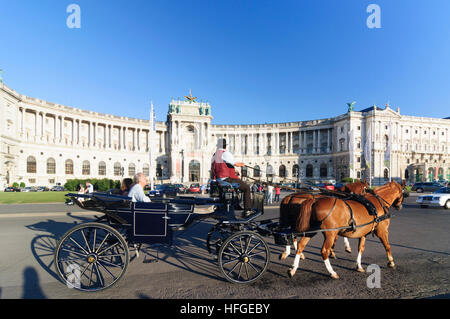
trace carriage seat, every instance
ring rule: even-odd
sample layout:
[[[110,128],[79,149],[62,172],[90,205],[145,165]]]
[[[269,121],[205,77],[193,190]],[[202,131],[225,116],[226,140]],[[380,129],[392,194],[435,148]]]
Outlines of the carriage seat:
[[[210,196],[213,197],[221,197],[222,194],[228,190],[232,189],[237,193],[241,192],[240,191],[239,189],[240,185],[239,183],[231,183],[221,180],[212,180],[210,183]]]

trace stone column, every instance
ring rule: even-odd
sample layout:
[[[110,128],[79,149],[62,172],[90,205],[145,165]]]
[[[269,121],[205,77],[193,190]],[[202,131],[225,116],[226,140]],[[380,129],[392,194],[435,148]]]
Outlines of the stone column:
[[[107,126],[105,122],[104,129],[104,136],[103,140],[104,140],[103,144],[103,148],[106,149],[107,147]]]
[[[313,153],[317,152],[317,146],[316,142],[317,144],[316,134],[316,130],[314,130],[313,133]]]
[[[327,152],[331,152],[331,129],[327,129]]]
[[[111,149],[112,145],[112,125],[108,125],[109,141],[108,140],[109,144],[109,148]]]
[[[303,131],[303,150],[305,154],[307,151],[307,131]]]
[[[127,135],[128,129],[127,127],[123,127],[123,149],[126,150],[128,149],[127,144]]]
[[[321,152],[321,148],[322,146],[320,142],[320,130],[321,129],[317,130],[317,149],[319,153]]]
[[[60,128],[59,143],[62,143],[63,137],[62,139],[63,135],[63,117],[61,116],[59,116]]]
[[[38,113],[36,110],[35,115],[35,136],[34,140],[37,141],[38,137]]]
[[[25,112],[24,108],[20,108],[19,111],[20,109],[20,116],[21,116],[20,120],[21,126],[20,135],[23,139],[24,133],[24,120]]]
[[[73,146],[75,143],[75,119],[72,118],[71,133],[71,145]]]
[[[136,134],[136,146],[138,151],[142,150],[141,149],[141,130],[142,129],[138,128]]]
[[[41,141],[44,141],[44,125],[45,117],[45,113],[41,112],[40,111],[41,121],[41,133],[40,131],[41,135]]]

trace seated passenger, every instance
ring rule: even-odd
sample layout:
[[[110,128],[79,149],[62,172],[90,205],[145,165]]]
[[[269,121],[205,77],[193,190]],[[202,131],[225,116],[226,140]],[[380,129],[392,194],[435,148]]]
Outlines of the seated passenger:
[[[130,178],[125,178],[122,182],[119,193],[122,196],[128,196],[129,192],[131,189],[133,185],[133,180]]]
[[[134,177],[134,185],[130,190],[128,193],[128,197],[131,197],[133,202],[151,202],[150,198],[149,197],[145,195],[143,188],[148,184],[148,181],[146,177],[143,173],[137,173]]]

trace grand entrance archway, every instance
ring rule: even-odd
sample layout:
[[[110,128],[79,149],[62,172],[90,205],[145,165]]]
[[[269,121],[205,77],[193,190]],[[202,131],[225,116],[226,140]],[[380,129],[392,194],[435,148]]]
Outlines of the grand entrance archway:
[[[200,174],[200,164],[198,161],[194,160],[192,160],[189,164],[189,181],[192,182],[199,182],[201,177]]]

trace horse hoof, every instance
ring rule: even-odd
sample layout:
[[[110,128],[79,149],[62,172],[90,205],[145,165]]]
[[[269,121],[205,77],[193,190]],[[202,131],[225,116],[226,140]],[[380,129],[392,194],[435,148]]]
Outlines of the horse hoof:
[[[332,253],[334,254],[331,254],[331,258],[336,259],[337,259],[337,258],[336,254]]]
[[[396,267],[394,262],[392,261],[393,262],[388,262],[388,267],[392,268],[393,269],[397,268]]]
[[[288,269],[288,276],[291,278],[293,278],[294,274],[295,276],[295,270],[294,272],[291,268],[289,271]]]
[[[305,260],[305,257],[303,253],[301,253],[300,256],[301,259],[304,260]]]
[[[280,254],[279,256],[279,260],[283,261],[284,259],[285,261],[286,257],[284,254]]]
[[[331,278],[335,279],[339,279],[339,275],[338,277],[337,273],[333,273],[335,274],[331,274]]]
[[[365,273],[365,270],[362,268],[361,267],[357,267],[357,269],[356,270],[361,273]]]
[[[347,253],[351,253],[352,252],[350,248],[346,248],[345,250]]]

